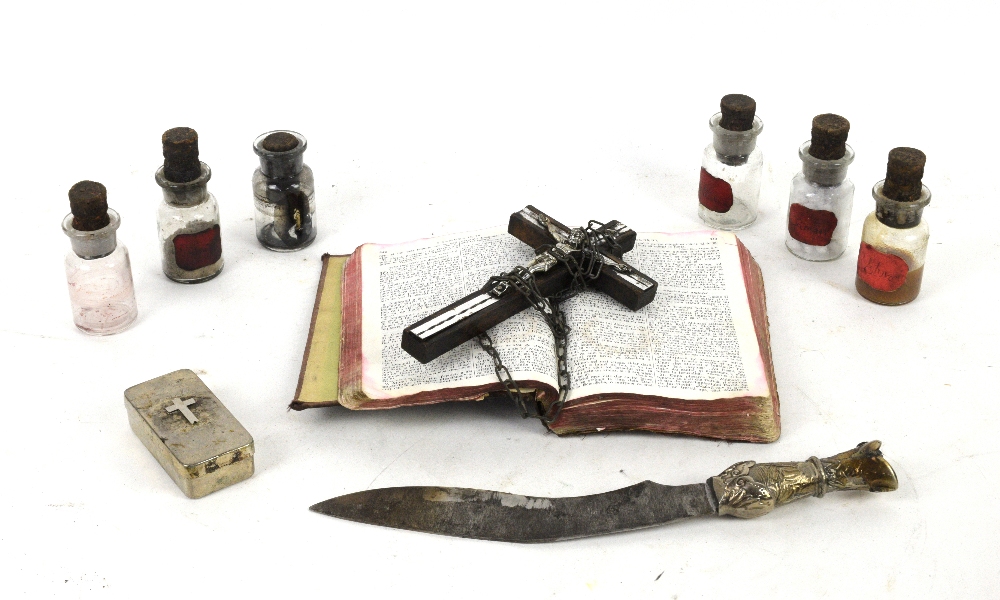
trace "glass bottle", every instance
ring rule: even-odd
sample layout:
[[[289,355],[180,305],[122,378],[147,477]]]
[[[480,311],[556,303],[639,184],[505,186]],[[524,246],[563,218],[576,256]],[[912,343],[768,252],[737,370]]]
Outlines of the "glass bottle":
[[[315,239],[316,233],[314,224],[315,210],[315,196],[313,172],[303,161],[303,154],[307,145],[306,139],[300,134],[290,131],[272,131],[259,136],[254,143],[254,149],[260,160],[260,167],[253,174],[256,234],[263,247],[278,251],[294,251],[306,247]]]
[[[218,202],[206,188],[211,175],[208,165],[198,160],[198,136],[191,128],[173,128],[162,135],[164,163],[155,173],[155,180],[162,189],[163,201],[158,208],[157,217],[163,272],[169,278],[180,283],[197,283],[212,279],[221,272],[223,265]]]
[[[920,291],[930,228],[921,218],[923,209],[931,201],[931,191],[921,182],[926,158],[922,151],[911,148],[894,148],[889,154],[886,179],[875,184],[872,194],[876,202],[876,210],[867,217],[864,223],[857,267],[856,289],[866,299],[883,305],[901,305],[913,300]]]
[[[747,95],[731,94],[723,97],[720,104],[721,112],[712,116],[708,124],[713,133],[713,143],[704,149],[699,186],[699,217],[708,225],[716,229],[737,230],[745,228],[757,219],[763,160],[762,152],[756,147],[756,140],[763,128],[763,123],[755,114],[755,101]]]
[[[802,171],[792,179],[787,220],[786,247],[797,257],[812,261],[826,261],[835,259],[842,255],[847,245],[855,186],[847,177],[848,168],[855,156],[853,149],[846,144],[850,125],[846,118],[832,114],[823,114],[813,118],[811,139],[800,146],[799,156],[803,164]]]
[[[107,191],[101,183],[82,181],[74,185],[69,192],[71,211],[62,222],[63,231],[70,239],[72,250],[66,256],[65,267],[74,324],[87,334],[106,335],[120,332],[128,328],[137,318],[137,310],[128,251],[124,245],[117,243],[116,232],[120,225],[120,215],[107,207]]]

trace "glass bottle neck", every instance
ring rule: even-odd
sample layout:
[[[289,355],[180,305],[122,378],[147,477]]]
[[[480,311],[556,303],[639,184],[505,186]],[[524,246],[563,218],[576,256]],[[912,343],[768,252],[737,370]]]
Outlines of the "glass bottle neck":
[[[763,124],[759,117],[754,117],[752,128],[745,131],[733,131],[723,128],[720,124],[722,115],[720,111],[710,118],[709,125],[713,133],[713,143],[718,159],[725,164],[732,165],[738,165],[746,163],[750,154],[755,150],[757,137],[763,129]]]
[[[923,208],[928,205],[931,199],[931,192],[926,186],[922,186],[920,198],[915,201],[903,202],[886,197],[883,193],[884,179],[875,184],[872,191],[872,195],[876,202],[876,218],[886,226],[898,229],[905,229],[915,227],[920,224]]]
[[[302,153],[295,156],[260,156],[260,163],[261,172],[270,179],[291,179],[297,176],[303,169],[304,163]]]
[[[193,206],[205,202],[208,198],[207,183],[211,178],[211,170],[206,163],[201,162],[201,175],[196,179],[189,182],[180,183],[170,181],[165,178],[163,165],[155,172],[155,180],[162,189],[164,201],[172,206]]]
[[[847,144],[844,156],[838,159],[826,160],[813,157],[809,152],[811,141],[807,141],[800,146],[799,156],[803,163],[802,173],[807,180],[821,186],[833,186],[840,185],[846,179],[849,165],[854,161],[855,154],[852,148]]]
[[[74,216],[70,214],[65,217],[62,223],[63,231],[70,239],[73,252],[82,259],[97,259],[111,254],[117,248],[116,232],[120,225],[120,217],[116,211],[108,208],[109,224],[100,229],[92,231],[81,231],[74,228],[73,223]]]
[[[263,175],[270,179],[292,179],[300,174],[304,166],[304,152],[307,146],[307,142],[303,135],[290,131],[285,132],[296,137],[298,142],[295,148],[285,151],[271,151],[264,148],[264,140],[274,132],[269,132],[261,135],[255,141],[253,147],[260,160],[260,168]]]

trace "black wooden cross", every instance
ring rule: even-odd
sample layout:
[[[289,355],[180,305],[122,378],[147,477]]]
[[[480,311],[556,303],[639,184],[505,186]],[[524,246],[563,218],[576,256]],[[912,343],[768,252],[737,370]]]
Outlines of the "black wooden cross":
[[[482,288],[406,328],[402,335],[402,348],[420,362],[426,363],[532,305],[528,299],[512,287],[502,283],[489,283]],[[562,251],[579,261],[583,252],[580,241],[583,236],[582,229],[572,230],[530,205],[511,216],[507,232],[535,248],[537,257],[524,268],[533,274],[539,292],[547,298],[569,289],[573,282],[573,274],[558,257]],[[657,283],[622,260],[622,254],[632,249],[636,238],[635,232],[620,222],[612,220],[597,229],[597,259],[602,263],[599,275],[588,286],[605,293],[632,310],[637,310],[652,301],[656,293]]]

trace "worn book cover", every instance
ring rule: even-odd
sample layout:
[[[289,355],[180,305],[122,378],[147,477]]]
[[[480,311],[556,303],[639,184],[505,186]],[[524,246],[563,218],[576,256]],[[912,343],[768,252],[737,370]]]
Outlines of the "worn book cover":
[[[628,261],[659,282],[657,297],[647,306],[633,312],[603,294],[587,290],[563,304],[569,326],[568,364],[573,387],[550,429],[558,434],[616,430],[641,430],[760,442],[774,441],[780,433],[779,405],[771,358],[763,282],[759,267],[735,234],[710,231],[668,234],[640,234]],[[365,244],[349,256],[325,256],[296,396],[291,406],[296,409],[339,404],[352,409],[376,409],[459,400],[476,400],[502,390],[488,357],[473,340],[423,365],[400,349],[400,334],[406,326],[479,288],[490,278],[532,258],[531,248],[499,229],[391,245]],[[552,336],[543,320],[529,309],[489,330],[495,345],[521,387],[532,390],[544,411],[558,396]]]

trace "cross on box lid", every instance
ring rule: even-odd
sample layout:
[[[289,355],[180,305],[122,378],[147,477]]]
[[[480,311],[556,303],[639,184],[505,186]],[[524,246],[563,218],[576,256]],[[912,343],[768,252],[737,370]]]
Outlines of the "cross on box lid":
[[[182,369],[134,386],[125,391],[125,403],[132,429],[181,489],[191,497],[199,497],[248,477],[253,473],[253,438],[196,374],[190,370]]]

